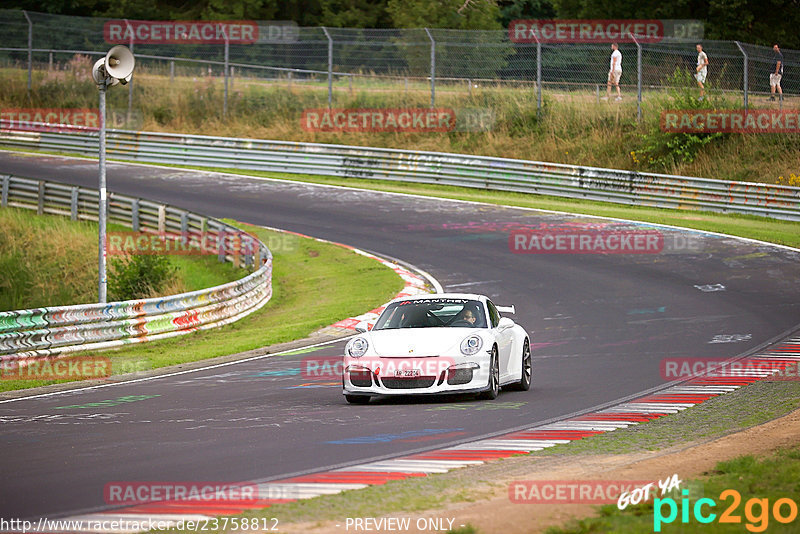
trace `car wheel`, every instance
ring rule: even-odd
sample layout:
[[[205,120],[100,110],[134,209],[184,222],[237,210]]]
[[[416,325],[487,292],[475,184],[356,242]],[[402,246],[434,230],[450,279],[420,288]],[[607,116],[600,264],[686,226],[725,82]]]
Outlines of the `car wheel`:
[[[529,340],[526,338],[524,342],[521,355],[522,359],[521,363],[522,373],[521,380],[510,386],[510,389],[521,391],[527,391],[530,389],[532,377],[532,361]]]
[[[371,398],[366,395],[357,395],[345,394],[345,397],[348,403],[353,404],[367,404]]]
[[[496,399],[499,394],[499,362],[497,349],[495,345],[492,349],[490,360],[490,370],[489,385],[487,390],[479,394],[478,399],[491,400]]]

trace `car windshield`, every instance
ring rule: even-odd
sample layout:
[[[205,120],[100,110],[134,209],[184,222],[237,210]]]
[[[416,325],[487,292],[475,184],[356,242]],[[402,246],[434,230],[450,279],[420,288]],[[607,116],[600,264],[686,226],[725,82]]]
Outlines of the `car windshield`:
[[[478,300],[446,298],[434,299],[410,300],[389,304],[380,317],[372,330],[380,330],[410,328],[445,327],[486,328],[486,323],[482,305]]]

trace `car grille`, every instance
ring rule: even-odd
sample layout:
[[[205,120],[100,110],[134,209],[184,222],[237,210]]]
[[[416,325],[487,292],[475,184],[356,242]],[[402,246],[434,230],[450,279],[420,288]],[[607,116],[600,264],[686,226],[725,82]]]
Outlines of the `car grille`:
[[[473,369],[450,369],[447,373],[447,383],[450,385],[461,385],[466,384],[472,381],[473,377]]]
[[[353,386],[360,387],[370,387],[372,384],[372,380],[371,373],[367,371],[350,371],[350,380]]]
[[[436,380],[436,376],[422,376],[424,377],[410,378],[382,378],[381,381],[386,388],[393,389],[412,389],[427,388],[432,386]]]

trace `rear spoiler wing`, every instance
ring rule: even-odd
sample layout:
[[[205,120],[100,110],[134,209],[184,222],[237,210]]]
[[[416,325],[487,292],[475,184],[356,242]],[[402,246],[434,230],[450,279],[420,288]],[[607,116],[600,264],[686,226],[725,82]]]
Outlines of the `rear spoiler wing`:
[[[506,313],[515,314],[515,307],[516,306],[513,305],[509,306],[496,306],[496,308],[499,312]]]

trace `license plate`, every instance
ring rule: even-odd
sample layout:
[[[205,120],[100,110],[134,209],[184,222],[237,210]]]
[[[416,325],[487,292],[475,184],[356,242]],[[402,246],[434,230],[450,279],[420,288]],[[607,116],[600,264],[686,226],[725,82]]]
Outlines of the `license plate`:
[[[410,370],[396,370],[394,377],[401,377],[406,378],[419,377],[420,375],[420,369],[412,369]]]

